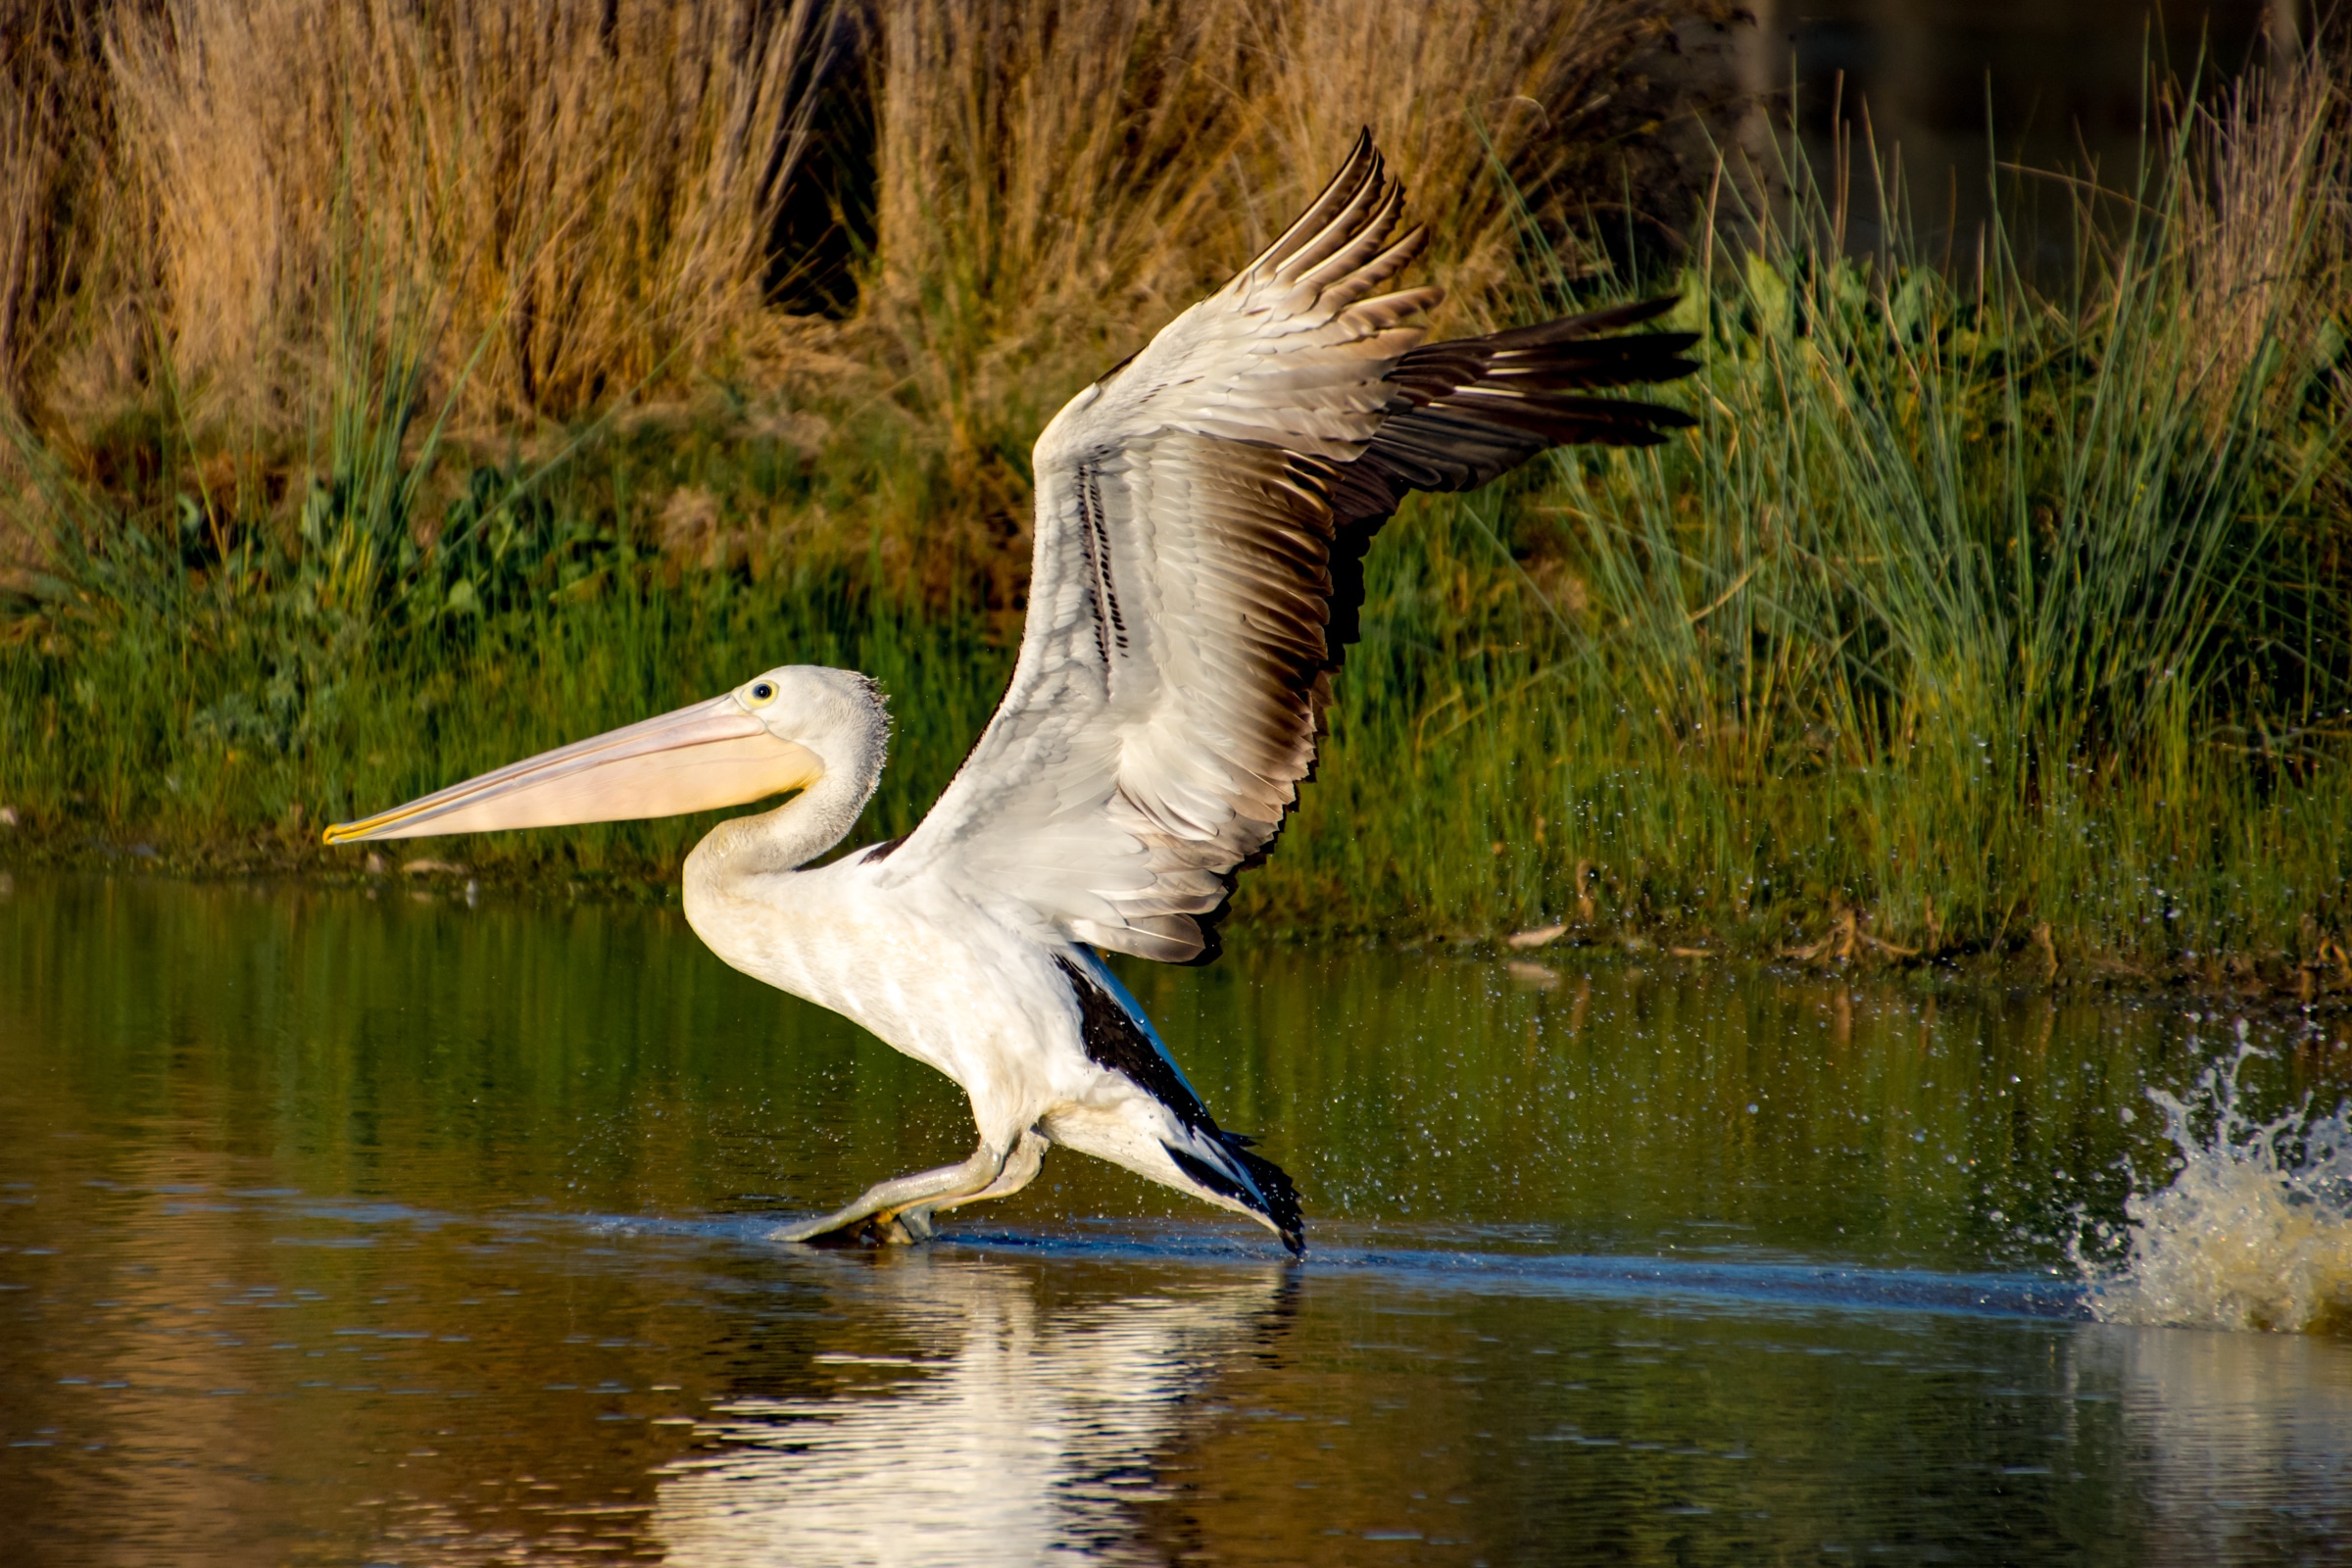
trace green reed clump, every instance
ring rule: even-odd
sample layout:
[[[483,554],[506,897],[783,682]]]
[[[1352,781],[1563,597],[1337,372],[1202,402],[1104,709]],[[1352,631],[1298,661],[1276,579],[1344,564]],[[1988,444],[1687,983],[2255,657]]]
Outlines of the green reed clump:
[[[1424,512],[1415,548],[1377,571],[1372,627],[1419,642],[1424,668],[1375,643],[1350,670],[1342,734],[1293,848],[1325,904],[1340,894],[1472,930],[1544,918],[1715,932],[1811,952],[1911,954],[2020,944],[2046,923],[2075,956],[2318,952],[2343,924],[2352,840],[2343,746],[2352,733],[2351,620],[2339,560],[2347,518],[2321,497],[2345,472],[2348,365],[2340,322],[2345,151],[2321,133],[2338,104],[2291,95],[2268,132],[2301,151],[2274,199],[2304,217],[2277,234],[2256,311],[2217,289],[2205,211],[2230,178],[2228,122],[2191,117],[2156,158],[2125,222],[2085,249],[2071,300],[2033,288],[1996,236],[1980,275],[1963,284],[1903,246],[1849,261],[1829,201],[1805,179],[1783,214],[1743,214],[1724,266],[1685,278],[1685,324],[1707,334],[1691,440],[1636,457],[1560,454],[1548,485]],[[1379,792],[1449,808],[1398,816],[1407,852],[1341,824],[1386,818]],[[1514,585],[1499,567],[1506,544],[1550,576]]]

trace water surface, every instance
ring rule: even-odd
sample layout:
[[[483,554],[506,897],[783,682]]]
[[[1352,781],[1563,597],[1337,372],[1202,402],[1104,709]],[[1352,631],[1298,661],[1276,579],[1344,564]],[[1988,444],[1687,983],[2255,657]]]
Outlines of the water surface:
[[[1062,1152],[1032,1190],[919,1250],[814,1253],[766,1241],[777,1215],[828,1207],[883,1175],[961,1156],[970,1129],[955,1090],[836,1019],[727,972],[668,909],[470,907],[447,889],[351,892],[19,878],[0,902],[0,1552],[10,1563],[498,1563],[587,1556],[687,1563],[1020,1563],[1066,1555],[1141,1563],[2321,1562],[2352,1559],[2352,1348],[2329,1337],[2098,1324],[2063,1251],[2070,1214],[2118,1215],[2132,1176],[2168,1171],[2145,1088],[2184,1089],[2232,1041],[2190,1004],[2055,1004],[1857,979],[1564,955],[1515,966],[1446,955],[1241,953],[1209,971],[1126,970],[1212,1106],[1294,1171],[1308,1200],[1310,1259],[1291,1266],[1270,1238]],[[2291,1019],[2255,1026],[2245,1093],[2273,1104],[2344,1083],[2343,1027]]]

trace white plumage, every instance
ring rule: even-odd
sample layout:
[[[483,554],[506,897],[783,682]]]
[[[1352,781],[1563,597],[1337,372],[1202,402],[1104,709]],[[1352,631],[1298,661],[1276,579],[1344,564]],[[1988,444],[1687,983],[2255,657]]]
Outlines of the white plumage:
[[[1362,549],[1408,489],[1467,489],[1561,440],[1648,443],[1685,419],[1668,410],[1582,393],[1686,373],[1684,334],[1600,335],[1657,315],[1664,301],[1424,348],[1416,317],[1441,297],[1432,287],[1382,292],[1425,243],[1367,135],[1307,214],[1220,291],[1176,318],[1132,360],[1072,399],[1039,437],[1034,564],[1026,628],[1009,691],[956,778],[911,836],[803,869],[848,833],[880,777],[889,728],[882,696],[862,675],[803,665],[769,671],[721,698],[521,762],[327,834],[329,843],[679,812],[801,790],[777,809],[721,823],[686,860],[685,912],[713,952],[740,970],[839,1012],[966,1088],[980,1138],[969,1160],[879,1184],[847,1208],[783,1233],[790,1238],[928,1236],[938,1211],[1019,1190],[1052,1143],[1089,1152],[1259,1220],[1300,1250],[1299,1200],[1287,1175],[1214,1121],[1097,949],[1178,962],[1213,956],[1213,921],[1239,869],[1268,849],[1306,775],[1352,615]]]

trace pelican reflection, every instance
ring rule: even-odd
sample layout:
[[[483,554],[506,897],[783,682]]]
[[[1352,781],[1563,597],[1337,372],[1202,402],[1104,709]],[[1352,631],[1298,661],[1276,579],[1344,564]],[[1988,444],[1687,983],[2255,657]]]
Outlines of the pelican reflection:
[[[1291,1287],[1278,1267],[1244,1278],[1204,1274],[1197,1289],[1169,1291],[1162,1275],[1148,1296],[1107,1291],[1071,1302],[1066,1286],[1001,1261],[916,1254],[855,1270],[858,1299],[836,1302],[856,1342],[818,1352],[814,1374],[832,1389],[793,1398],[742,1398],[714,1407],[702,1436],[727,1445],[721,1452],[668,1467],[649,1530],[673,1564],[983,1564],[1035,1561],[1073,1548],[1115,1562],[1132,1544],[1138,1556],[1158,1560],[1137,1542],[1137,1505],[1164,1496],[1156,1465],[1226,1365],[1278,1332]]]

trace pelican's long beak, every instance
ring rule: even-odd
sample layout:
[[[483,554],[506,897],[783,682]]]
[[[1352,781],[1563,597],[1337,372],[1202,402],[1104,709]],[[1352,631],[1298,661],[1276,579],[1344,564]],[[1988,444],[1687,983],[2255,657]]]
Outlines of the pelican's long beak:
[[[730,694],[539,755],[364,819],[332,825],[323,832],[327,844],[666,816],[749,803],[812,784],[823,772],[820,759],[805,747],[776,738]]]

